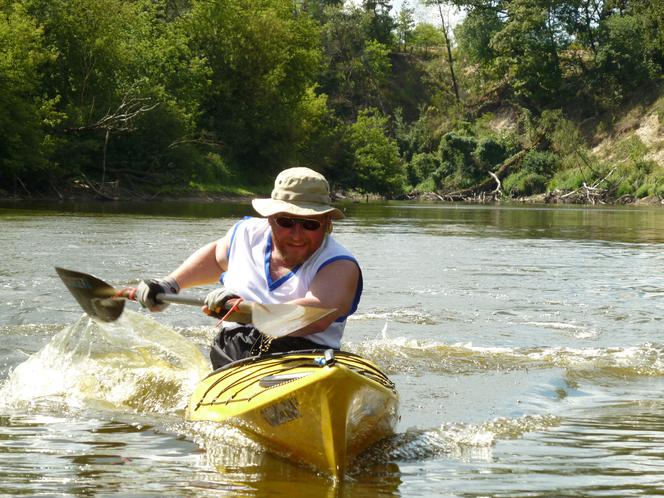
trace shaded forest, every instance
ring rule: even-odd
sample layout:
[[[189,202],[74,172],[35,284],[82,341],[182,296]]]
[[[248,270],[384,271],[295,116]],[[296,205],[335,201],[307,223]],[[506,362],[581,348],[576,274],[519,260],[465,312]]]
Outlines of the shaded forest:
[[[663,139],[664,2],[645,0],[422,0],[437,17],[433,22],[416,22],[414,5],[404,2],[396,11],[389,0],[364,0],[355,3],[327,0],[0,0],[0,195],[58,195],[87,190],[102,198],[199,192],[235,193],[268,187],[276,172],[291,165],[305,165],[325,173],[336,191],[393,198],[476,199],[541,195],[577,202],[629,201],[664,197]],[[651,140],[627,131],[639,128],[646,117],[652,118]],[[448,18],[452,8],[464,12],[463,20],[453,27]],[[602,141],[613,137],[609,151],[602,151]]]

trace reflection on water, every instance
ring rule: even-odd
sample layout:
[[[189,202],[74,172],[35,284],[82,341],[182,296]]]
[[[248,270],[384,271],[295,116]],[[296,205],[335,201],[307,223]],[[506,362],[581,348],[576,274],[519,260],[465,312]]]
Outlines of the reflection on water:
[[[120,322],[100,326],[85,318],[52,269],[54,264],[92,273],[117,286],[134,285],[140,278],[163,275],[197,247],[223,234],[236,219],[251,212],[249,203],[113,203],[3,206],[0,210],[0,338],[0,495],[280,496],[387,497],[406,496],[653,496],[664,490],[664,407],[660,398],[664,388],[664,344],[661,339],[664,304],[663,258],[664,213],[661,209],[411,204],[394,202],[381,204],[343,204],[348,217],[335,225],[335,236],[361,260],[366,286],[359,312],[350,319],[343,348],[372,359],[387,371],[400,392],[402,417],[396,435],[365,452],[341,483],[275,456],[234,428],[183,421],[183,408],[192,385],[209,370],[207,351],[215,323],[194,308],[173,305],[159,315],[148,315],[130,302]]]
[[[611,206],[589,207],[585,206],[503,205],[489,207],[477,205],[416,203],[392,201],[385,203],[337,203],[349,218],[338,223],[355,223],[366,229],[376,228],[383,233],[385,223],[389,223],[391,230],[400,235],[424,229],[433,234],[438,230],[474,235],[519,238],[580,239],[648,243],[664,243],[664,214],[660,208],[625,206]],[[128,215],[205,219],[210,218],[239,218],[254,213],[249,201],[225,202],[63,202],[6,202],[0,202],[0,219],[15,219],[23,216],[46,215],[60,216],[76,213],[86,216],[105,216]]]

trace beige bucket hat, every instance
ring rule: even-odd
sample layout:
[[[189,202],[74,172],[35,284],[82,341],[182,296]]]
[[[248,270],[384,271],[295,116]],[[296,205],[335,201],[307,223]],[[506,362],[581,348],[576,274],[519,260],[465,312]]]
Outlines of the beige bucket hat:
[[[276,177],[274,187],[271,194],[271,198],[265,199],[254,199],[251,204],[259,214],[266,217],[279,213],[285,213],[296,216],[306,217],[330,213],[333,219],[340,219],[345,217],[341,211],[331,205],[329,185],[324,176],[314,170],[304,167],[295,167],[284,170]]]

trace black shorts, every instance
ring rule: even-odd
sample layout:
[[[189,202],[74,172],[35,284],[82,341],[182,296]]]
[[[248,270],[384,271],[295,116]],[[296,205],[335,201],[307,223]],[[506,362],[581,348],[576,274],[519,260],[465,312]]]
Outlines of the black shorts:
[[[240,360],[248,357],[274,353],[328,348],[302,337],[293,337],[287,336],[274,339],[270,341],[254,327],[242,326],[228,331],[222,327],[220,331],[215,337],[211,346],[210,357],[213,369],[217,369],[234,361]]]

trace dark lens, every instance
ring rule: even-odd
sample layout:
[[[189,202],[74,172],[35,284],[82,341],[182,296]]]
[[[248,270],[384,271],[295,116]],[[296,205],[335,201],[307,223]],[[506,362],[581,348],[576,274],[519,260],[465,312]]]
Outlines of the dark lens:
[[[321,224],[318,220],[297,218],[281,217],[277,217],[275,221],[280,227],[289,229],[293,227],[296,223],[301,224],[304,229],[308,231],[315,231],[321,228]]]
[[[291,228],[295,225],[295,220],[291,218],[283,217],[279,217],[275,220],[277,224],[283,228]]]
[[[320,221],[309,219],[304,219],[300,221],[304,229],[310,231],[315,231],[319,229],[321,225]]]

